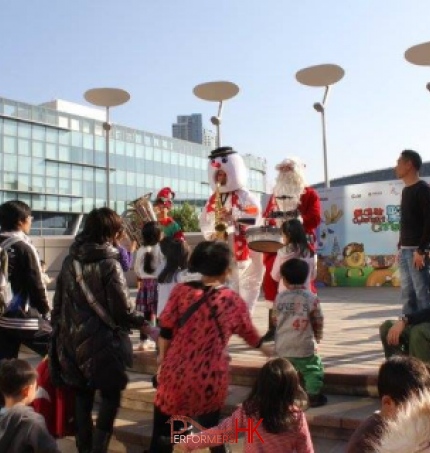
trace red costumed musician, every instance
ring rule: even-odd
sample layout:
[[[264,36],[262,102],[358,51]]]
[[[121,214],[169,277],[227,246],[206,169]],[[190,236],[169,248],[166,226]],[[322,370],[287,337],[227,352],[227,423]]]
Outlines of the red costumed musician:
[[[304,175],[304,164],[297,158],[287,158],[276,166],[278,173],[272,195],[268,203],[263,216],[269,224],[280,226],[285,219],[294,218],[300,218],[308,236],[311,247],[313,247],[316,237],[316,229],[321,222],[321,216],[320,201],[318,193],[312,188],[307,185]],[[276,297],[278,290],[278,283],[271,276],[271,272],[276,255],[276,253],[264,253],[264,259],[265,271],[263,283],[263,289],[266,300],[273,303]],[[264,341],[270,341],[274,339],[275,327],[272,316],[273,310],[270,308],[268,330],[264,337]],[[312,283],[314,292],[315,289]]]
[[[171,210],[173,206],[173,200],[175,197],[175,193],[168,187],[166,187],[161,189],[158,193],[156,198],[153,204],[155,213],[157,217],[157,219],[163,230],[164,236],[172,237],[179,240],[185,240],[184,234],[180,225],[169,215]]]

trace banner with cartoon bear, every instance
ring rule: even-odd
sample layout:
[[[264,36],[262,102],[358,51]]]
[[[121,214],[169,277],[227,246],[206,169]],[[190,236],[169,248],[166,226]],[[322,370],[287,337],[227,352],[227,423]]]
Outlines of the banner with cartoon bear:
[[[403,181],[387,181],[354,185],[325,189],[317,189],[321,199],[322,213],[322,222],[317,232],[318,271],[317,284],[321,286],[400,286],[399,272],[397,262],[397,245],[399,238],[401,192],[404,186]],[[429,178],[424,178],[428,183]]]

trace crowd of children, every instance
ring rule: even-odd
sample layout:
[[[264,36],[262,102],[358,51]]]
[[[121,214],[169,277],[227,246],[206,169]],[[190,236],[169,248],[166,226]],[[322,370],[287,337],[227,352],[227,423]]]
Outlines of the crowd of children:
[[[254,327],[244,301],[227,286],[231,269],[230,252],[226,244],[214,242],[201,242],[190,255],[189,245],[183,239],[164,235],[163,228],[157,221],[146,222],[142,229],[142,244],[136,251],[135,242],[124,248],[120,232],[112,244],[119,249],[119,261],[124,272],[133,267],[138,283],[136,306],[150,327],[141,330],[139,349],[148,349],[151,337],[156,341],[159,367],[154,381],[157,385],[154,413],[154,429],[150,452],[172,452],[173,444],[167,440],[166,422],[171,415],[182,411],[200,421],[208,430],[185,438],[176,448],[185,452],[209,446],[212,452],[228,451],[222,444],[214,441],[216,433],[233,433],[238,426],[261,423],[258,436],[244,441],[244,452],[294,451],[300,453],[310,453],[314,451],[304,411],[305,407],[317,407],[328,403],[323,392],[324,368],[316,347],[323,337],[323,315],[313,282],[316,272],[316,256],[300,220],[287,220],[281,227],[284,245],[277,253],[270,276],[279,284],[273,312],[273,319],[276,329],[273,349],[263,345],[263,340]],[[30,405],[35,397],[37,373],[27,362],[19,359],[10,359],[0,363],[0,391],[4,399],[4,406],[0,411],[0,452],[59,452],[55,440],[48,431],[43,417],[35,412]],[[372,448],[386,451],[392,440],[385,430],[395,429],[394,419],[411,397],[427,390],[430,385],[429,369],[419,360],[407,357],[392,357],[381,366],[377,380],[382,409],[363,423],[349,441],[347,452],[352,453]],[[261,349],[264,354],[276,356],[262,367],[250,393],[241,406],[229,417],[218,423],[228,386],[228,358],[225,352],[229,337],[234,333],[241,335],[250,345]],[[42,277],[46,285],[53,281],[46,274],[46,264],[41,261]]]

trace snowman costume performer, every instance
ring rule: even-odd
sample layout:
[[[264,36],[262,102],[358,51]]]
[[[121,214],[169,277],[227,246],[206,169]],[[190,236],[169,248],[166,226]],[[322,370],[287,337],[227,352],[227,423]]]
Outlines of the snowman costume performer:
[[[249,249],[245,233],[248,225],[261,225],[261,210],[259,200],[245,188],[247,176],[247,169],[241,156],[230,147],[220,147],[211,152],[209,156],[209,184],[214,192],[206,204],[200,217],[200,228],[206,240],[214,240],[216,221],[222,220],[227,227],[227,231],[236,264],[233,268],[231,286],[246,302],[251,313],[259,296],[264,272],[262,254]]]

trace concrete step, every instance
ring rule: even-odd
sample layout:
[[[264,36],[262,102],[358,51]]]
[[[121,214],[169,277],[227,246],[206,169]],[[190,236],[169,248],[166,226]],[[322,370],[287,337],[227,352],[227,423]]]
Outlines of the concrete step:
[[[127,387],[122,394],[121,407],[127,409],[145,412],[152,412],[154,399],[156,390],[152,386],[152,382],[151,381],[152,375],[145,375],[138,373],[128,373],[130,381]],[[230,385],[227,399],[224,407],[223,414],[226,416],[231,414],[236,409],[238,405],[242,403],[250,391],[249,387],[234,385]]]
[[[378,402],[375,398],[350,396],[329,395],[328,405],[319,408],[309,409],[305,412],[315,446],[315,451],[319,453],[338,453],[343,452],[347,441],[358,425],[378,408]],[[122,408],[119,412],[115,425],[114,434],[109,451],[117,453],[131,453],[136,452],[140,453],[149,446],[152,430],[152,413],[148,411],[126,409]],[[239,444],[234,446],[233,452],[243,451],[243,447]]]
[[[351,367],[345,368],[330,367],[325,369],[324,388],[324,392],[331,394],[377,397],[377,369],[367,369]],[[266,360],[262,357],[261,358],[252,357],[248,360],[244,360],[242,354],[241,358],[233,356],[230,366],[230,381],[232,385],[248,387],[252,386],[259,370]],[[143,351],[134,353],[134,365],[132,371],[139,373],[151,375],[155,373],[157,368],[155,351]]]

